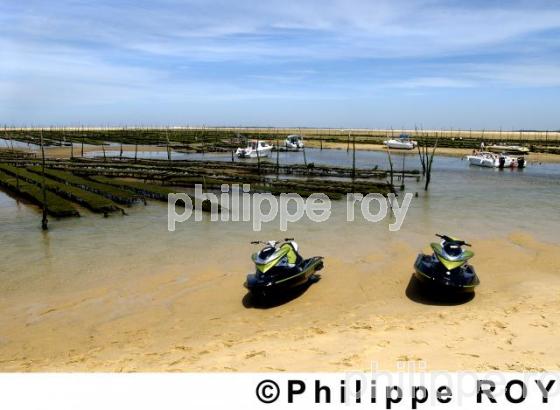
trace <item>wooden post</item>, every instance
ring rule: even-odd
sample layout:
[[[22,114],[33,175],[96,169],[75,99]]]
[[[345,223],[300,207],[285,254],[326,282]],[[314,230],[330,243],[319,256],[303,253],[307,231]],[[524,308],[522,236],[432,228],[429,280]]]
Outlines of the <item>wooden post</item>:
[[[203,126],[201,134],[202,148],[202,153],[204,156],[205,152],[205,140],[206,134],[204,126]]]
[[[422,173],[423,177],[425,175],[425,171],[426,169],[424,159],[421,151],[421,147],[424,135],[424,132],[422,127],[421,131],[421,135],[420,133],[417,138],[417,142],[416,146],[417,148],[420,161],[422,168]]]
[[[308,166],[306,156],[305,145],[303,145],[302,151],[303,153],[304,165],[306,169],[306,172],[308,172]],[[301,129],[299,129],[299,134],[302,141],[303,143],[303,135],[301,131]]]
[[[259,149],[260,141],[260,134],[258,134],[256,142],[257,163],[258,165],[258,172],[259,176],[261,174],[260,159]]]
[[[356,153],[355,138],[355,134],[353,137],[353,149],[352,168],[352,191],[354,191],[355,180],[356,168]]]
[[[134,140],[135,142],[135,151],[134,162],[138,161],[137,160],[138,150],[138,140],[136,136]]]
[[[15,152],[14,146],[13,143],[13,139],[14,138],[10,137],[10,141],[11,151],[14,152]],[[29,148],[29,143],[28,146]]]
[[[393,174],[393,165],[391,156],[391,152],[389,146],[386,147],[388,156],[390,171],[390,184],[393,189],[394,186],[393,181],[394,183]]]
[[[15,176],[16,180],[16,188],[19,192],[19,177],[17,172]],[[12,148],[11,146],[12,153],[14,152],[13,143],[11,137],[10,140],[11,144],[12,142]],[[5,125],[6,139],[6,145],[7,143],[7,132],[6,127]],[[14,165],[19,166],[19,161]]]
[[[401,191],[404,190],[405,186],[404,180],[405,178],[405,162],[406,156],[403,152],[402,155],[403,159],[402,162],[402,166],[401,181],[401,185],[400,187]]]
[[[9,150],[10,147],[8,143],[8,136],[7,129],[7,125],[4,125],[4,129],[5,141],[6,146]]]
[[[123,154],[123,139],[126,133],[126,128],[127,127],[123,128],[123,131],[121,135],[120,148],[119,158],[122,160]]]
[[[234,163],[234,151],[233,136],[233,132],[231,132],[230,135],[230,140],[231,158],[231,162]]]
[[[276,153],[276,178],[278,181],[279,177],[279,156],[280,148],[279,143],[278,134],[279,133],[275,132],[276,138],[276,144],[277,148]]]
[[[45,168],[45,157],[43,139],[43,133],[41,128],[40,133],[40,144],[42,160],[42,173],[41,171],[42,179],[41,187],[42,189],[43,208],[42,215],[42,221],[41,225],[43,230],[48,230],[48,208],[46,191]]]
[[[166,139],[166,145],[167,151],[168,161],[171,161],[171,159],[170,142],[168,133],[168,129],[167,127],[165,131]]]
[[[425,189],[427,192],[429,184],[431,180],[431,172],[433,161],[434,156],[438,145],[439,137],[438,133],[436,133],[436,139],[431,153],[428,160],[428,148],[427,144],[425,148],[426,149],[427,169],[425,185]]]

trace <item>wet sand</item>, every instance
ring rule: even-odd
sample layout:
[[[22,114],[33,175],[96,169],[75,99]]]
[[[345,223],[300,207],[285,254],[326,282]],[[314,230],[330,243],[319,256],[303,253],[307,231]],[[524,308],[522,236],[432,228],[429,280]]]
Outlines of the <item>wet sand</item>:
[[[325,225],[302,221],[282,234],[274,223],[255,234],[247,224],[217,223],[186,223],[172,234],[167,232],[166,205],[154,203],[127,209],[128,216],[99,217],[81,209],[82,219],[51,221],[48,235],[39,231],[40,212],[0,193],[0,223],[1,229],[0,262],[0,371],[277,371],[368,370],[373,365],[384,370],[398,370],[400,360],[430,370],[559,370],[560,310],[560,241],[556,232],[560,222],[556,206],[559,195],[558,174],[553,164],[522,173],[468,168],[457,159],[439,158],[433,184],[427,194],[407,180],[407,190],[420,191],[400,232],[389,233],[385,222],[374,224],[342,221],[336,217],[345,204],[334,202],[332,220]],[[251,303],[242,284],[251,267],[249,240],[296,237],[304,256],[322,255],[326,257],[322,279],[292,300],[266,309]],[[456,304],[430,301],[409,284],[417,251],[427,251],[434,232],[457,233],[473,244],[475,266],[482,282],[474,298]]]
[[[252,305],[241,285],[245,269],[251,268],[244,257],[227,257],[230,250],[216,250],[216,259],[195,262],[186,277],[185,267],[163,262],[160,271],[147,272],[135,264],[124,273],[121,262],[112,267],[113,255],[102,265],[89,267],[90,272],[99,270],[95,281],[69,276],[55,293],[38,287],[32,290],[5,292],[1,303],[0,371],[316,371],[369,370],[372,363],[381,369],[399,370],[399,361],[424,362],[427,370],[559,370],[560,354],[557,348],[560,332],[560,246],[538,242],[529,234],[518,232],[506,236],[476,241],[476,266],[483,282],[474,299],[461,304],[430,302],[410,286],[411,265],[418,250],[404,241],[394,240],[383,250],[353,250],[345,259],[334,255],[327,257],[321,280],[296,298],[282,305],[264,309]]]

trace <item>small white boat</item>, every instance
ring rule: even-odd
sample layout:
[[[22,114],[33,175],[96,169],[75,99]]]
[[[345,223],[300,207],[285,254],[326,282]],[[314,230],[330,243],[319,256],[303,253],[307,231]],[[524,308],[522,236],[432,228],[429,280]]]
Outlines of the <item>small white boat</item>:
[[[525,160],[523,157],[519,157],[508,155],[498,154],[490,152],[479,152],[472,155],[466,157],[470,165],[493,168],[516,168],[514,167],[525,168]]]
[[[237,148],[236,155],[240,158],[247,158],[268,157],[273,147],[265,141],[261,140],[251,140],[245,148]]]
[[[388,148],[397,149],[404,149],[409,150],[413,149],[417,146],[417,142],[411,139],[408,134],[401,134],[398,139],[392,138],[383,142]]]
[[[487,150],[491,152],[502,153],[510,152],[513,153],[518,153],[525,154],[529,152],[529,148],[517,145],[494,144],[487,147]]]
[[[287,136],[284,142],[285,148],[289,150],[298,150],[304,148],[303,138],[300,135],[294,134]]]

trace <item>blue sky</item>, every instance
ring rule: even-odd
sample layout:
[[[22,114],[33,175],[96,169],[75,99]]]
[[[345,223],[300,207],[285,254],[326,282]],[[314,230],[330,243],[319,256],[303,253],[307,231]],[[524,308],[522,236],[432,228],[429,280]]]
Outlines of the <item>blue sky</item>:
[[[345,0],[277,1],[153,0],[42,1],[0,0],[0,123],[11,125],[244,125],[395,128],[420,126],[431,128],[560,129],[560,1],[385,1]]]

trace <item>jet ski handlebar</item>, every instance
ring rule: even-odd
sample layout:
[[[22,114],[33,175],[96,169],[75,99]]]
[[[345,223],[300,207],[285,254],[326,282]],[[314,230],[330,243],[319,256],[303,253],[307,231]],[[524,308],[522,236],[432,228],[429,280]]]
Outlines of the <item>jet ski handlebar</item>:
[[[461,240],[456,240],[446,235],[436,234],[436,236],[442,239],[447,242],[455,244],[461,246],[468,246],[468,247],[472,246],[472,245]]]
[[[254,244],[268,244],[272,242],[277,243],[280,241],[264,241],[256,240],[249,243]],[[285,238],[284,240],[285,242],[292,241],[295,239],[293,238]]]

